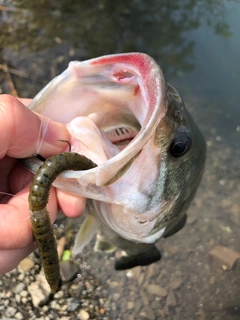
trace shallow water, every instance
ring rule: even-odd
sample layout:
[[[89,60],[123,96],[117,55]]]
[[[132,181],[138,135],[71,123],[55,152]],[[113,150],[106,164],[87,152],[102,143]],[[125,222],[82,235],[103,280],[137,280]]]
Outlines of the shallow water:
[[[0,65],[0,93],[17,93],[22,97],[32,97],[54,76],[63,71],[70,60],[83,60],[105,54],[135,51],[142,51],[152,56],[161,66],[166,78],[180,93],[207,141],[208,155],[205,173],[197,195],[188,212],[189,222],[178,234],[159,242],[158,246],[163,254],[161,261],[148,267],[140,267],[124,272],[113,271],[113,261],[103,254],[92,253],[92,245],[87,248],[87,262],[91,269],[91,275],[104,289],[105,313],[97,319],[240,319],[239,264],[232,270],[226,270],[209,258],[208,252],[218,244],[240,252],[239,230],[240,220],[240,89],[240,66],[239,62],[240,50],[239,34],[240,22],[240,1],[192,1],[101,1],[51,1],[51,8],[48,1],[31,2],[18,0],[0,2]],[[67,316],[71,319],[76,319],[76,314],[69,312]],[[5,316],[4,309],[0,308],[0,315]],[[56,319],[60,318],[61,313],[56,313]],[[96,265],[102,265],[102,268],[96,269]]]

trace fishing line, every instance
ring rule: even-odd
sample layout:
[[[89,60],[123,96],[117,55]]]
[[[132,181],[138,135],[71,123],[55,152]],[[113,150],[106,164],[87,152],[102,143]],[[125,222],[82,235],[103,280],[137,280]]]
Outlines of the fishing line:
[[[49,118],[46,118],[46,122],[43,120],[44,118],[41,114],[41,122],[39,131],[38,136],[37,149],[36,147],[37,151],[36,153],[39,154],[40,150],[42,146],[43,140],[47,130],[50,120]],[[44,127],[43,123],[45,122],[46,124]]]

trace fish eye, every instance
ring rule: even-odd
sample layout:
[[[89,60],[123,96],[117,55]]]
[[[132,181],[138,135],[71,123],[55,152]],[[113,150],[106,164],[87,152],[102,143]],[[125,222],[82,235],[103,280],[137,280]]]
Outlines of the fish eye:
[[[169,150],[172,156],[173,156],[176,158],[180,157],[188,152],[191,147],[191,138],[188,136],[178,136],[180,137],[175,137],[170,146],[170,150]]]

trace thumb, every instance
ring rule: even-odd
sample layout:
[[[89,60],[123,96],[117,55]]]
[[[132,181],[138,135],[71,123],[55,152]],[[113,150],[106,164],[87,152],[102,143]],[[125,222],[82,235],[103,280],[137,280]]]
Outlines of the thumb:
[[[0,120],[1,130],[0,153],[0,159],[7,155],[14,158],[30,157],[34,153],[41,153],[44,157],[48,157],[56,153],[63,151],[66,147],[66,145],[58,140],[69,140],[69,133],[64,125],[53,121],[35,113],[30,110],[17,99],[9,95],[0,95]]]

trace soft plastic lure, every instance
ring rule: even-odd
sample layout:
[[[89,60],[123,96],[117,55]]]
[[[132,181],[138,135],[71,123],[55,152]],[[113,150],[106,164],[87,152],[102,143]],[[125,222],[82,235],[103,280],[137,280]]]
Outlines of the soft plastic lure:
[[[53,182],[59,174],[66,170],[87,170],[96,167],[97,165],[84,156],[77,153],[65,152],[53,156],[49,158],[40,166],[33,179],[30,189],[30,193],[28,198],[30,210],[30,217],[34,236],[36,240],[42,261],[44,272],[47,280],[51,288],[52,293],[55,293],[58,289],[61,283],[59,261],[56,243],[53,232],[51,221],[46,206],[48,202],[51,186]]]

